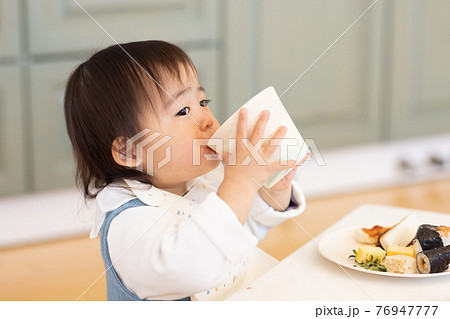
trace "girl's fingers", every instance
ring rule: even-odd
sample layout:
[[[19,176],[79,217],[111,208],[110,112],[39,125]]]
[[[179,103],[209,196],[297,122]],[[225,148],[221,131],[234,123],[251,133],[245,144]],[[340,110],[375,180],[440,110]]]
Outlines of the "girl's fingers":
[[[251,142],[253,146],[258,140],[264,136],[264,132],[269,118],[270,117],[270,113],[268,110],[264,110],[261,114],[258,120],[255,124],[255,128],[254,129],[251,137],[250,138],[250,142]]]
[[[266,142],[262,148],[263,153],[267,155],[267,156],[271,156],[279,147],[280,143],[279,142],[281,141],[275,141],[278,139],[282,139],[285,135],[287,132],[287,128],[284,126],[280,126],[274,135]],[[271,141],[274,140],[273,142]]]
[[[246,139],[247,137],[247,109],[243,108],[242,107],[239,113],[238,123],[236,136],[238,144],[240,144],[241,139]]]

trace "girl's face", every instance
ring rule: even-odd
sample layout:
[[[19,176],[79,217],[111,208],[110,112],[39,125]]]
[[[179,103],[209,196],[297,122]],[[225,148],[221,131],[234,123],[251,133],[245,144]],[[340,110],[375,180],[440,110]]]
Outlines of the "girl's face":
[[[154,120],[150,114],[145,120],[144,127],[151,130],[150,134],[156,131],[162,133],[160,137],[146,145],[143,151],[143,171],[149,173],[149,180],[155,186],[181,195],[185,191],[187,181],[207,173],[218,166],[220,162],[217,158],[213,160],[205,159],[204,153],[209,158],[214,157],[214,152],[206,146],[206,142],[198,143],[193,141],[196,139],[205,141],[213,135],[220,125],[209,108],[208,101],[203,88],[200,86],[197,75],[182,69],[181,84],[176,81],[167,81],[163,87],[177,102],[167,96],[166,102],[161,101],[163,110],[159,115],[159,122]],[[170,137],[168,141],[150,151],[146,151],[164,138],[168,139]],[[153,168],[146,166],[152,164],[148,162],[148,156],[152,156]],[[157,168],[159,162],[161,167]]]

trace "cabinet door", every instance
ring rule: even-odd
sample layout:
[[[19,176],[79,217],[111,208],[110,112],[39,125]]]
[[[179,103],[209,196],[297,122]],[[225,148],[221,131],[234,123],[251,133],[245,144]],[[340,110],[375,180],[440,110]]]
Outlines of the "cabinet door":
[[[227,51],[229,68],[227,84],[229,95],[240,94],[231,98],[233,110],[239,107],[256,93],[269,86],[273,86],[280,95],[343,33],[372,2],[357,0],[335,1],[266,1],[257,1],[228,1],[227,39],[229,43]],[[379,137],[378,105],[379,63],[381,20],[381,6],[375,5],[302,76],[283,96],[281,100],[295,122],[304,138],[313,138],[319,147],[330,147],[374,141]]]
[[[64,91],[66,82],[76,63],[46,63],[44,64],[34,65],[30,67],[31,103],[32,134],[34,179],[36,190],[42,190],[65,186],[74,185],[74,162],[69,138],[66,130],[63,106]]]
[[[18,0],[0,0],[0,57],[11,57],[16,56],[19,52],[19,19]]]
[[[393,58],[392,67],[391,134],[393,138],[402,138],[450,131],[450,2],[445,0],[425,1],[411,1],[402,0],[393,2],[393,31],[392,54]]]
[[[217,0],[86,0],[77,2],[104,28],[104,30],[98,25],[72,0],[28,0],[30,47],[32,53],[41,53],[75,51],[105,47],[115,43],[106,33],[107,31],[118,43],[150,39],[161,39],[172,42],[213,41],[217,36]]]
[[[13,67],[0,67],[0,163],[0,195],[7,195],[24,191],[25,189],[25,183],[24,179],[26,170],[24,159],[23,130],[23,112],[22,93],[20,89],[20,73],[19,68]]]

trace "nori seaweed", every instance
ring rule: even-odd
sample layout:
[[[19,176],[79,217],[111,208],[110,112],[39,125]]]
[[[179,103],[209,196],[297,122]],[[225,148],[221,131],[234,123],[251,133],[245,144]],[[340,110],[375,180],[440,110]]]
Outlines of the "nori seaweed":
[[[447,269],[450,262],[450,245],[443,247],[441,247],[429,250],[422,252],[429,258],[430,264],[430,273],[436,273],[443,272]]]
[[[423,251],[425,251],[441,247],[444,247],[443,242],[438,231],[436,230],[438,226],[435,226],[427,224],[424,224],[420,226],[419,227],[416,234],[416,238],[418,239]]]

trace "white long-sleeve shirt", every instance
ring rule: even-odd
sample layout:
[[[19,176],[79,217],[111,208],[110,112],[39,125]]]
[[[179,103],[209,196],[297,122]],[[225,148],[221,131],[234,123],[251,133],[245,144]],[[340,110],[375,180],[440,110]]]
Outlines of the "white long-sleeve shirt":
[[[137,197],[149,206],[128,208],[112,220],[107,238],[110,256],[115,269],[123,283],[132,293],[143,299],[172,300],[196,294],[208,295],[209,299],[215,299],[214,295],[222,295],[242,278],[248,256],[270,229],[286,220],[303,212],[305,205],[304,195],[295,181],[292,182],[294,197],[299,204],[298,208],[290,210],[286,213],[273,210],[257,193],[245,224],[241,224],[232,210],[216,193],[219,186],[223,179],[223,162],[216,169],[188,183],[192,188],[183,197],[137,181],[124,179],[118,182],[110,184],[97,195],[97,216],[90,235],[91,240],[97,236],[105,218],[106,213]]]

